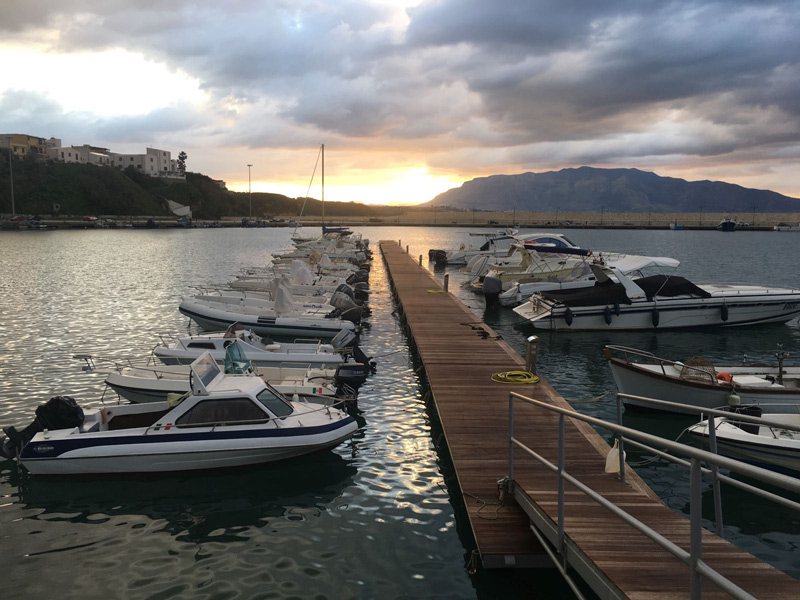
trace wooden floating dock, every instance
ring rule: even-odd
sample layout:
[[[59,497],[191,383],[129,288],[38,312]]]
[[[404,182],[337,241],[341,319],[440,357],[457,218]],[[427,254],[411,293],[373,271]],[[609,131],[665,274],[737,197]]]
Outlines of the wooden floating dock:
[[[481,562],[485,568],[512,567],[546,567],[553,566],[530,528],[534,525],[551,541],[557,519],[557,476],[520,452],[515,454],[514,480],[517,497],[529,512],[525,512],[515,500],[507,498],[493,519],[498,499],[498,482],[508,474],[508,404],[511,391],[566,408],[572,408],[543,378],[535,386],[492,383],[492,373],[524,369],[525,361],[490,328],[452,294],[440,293],[442,285],[395,242],[381,241],[380,246],[395,295],[424,367],[465,503]],[[689,567],[570,485],[566,483],[565,529],[568,561],[602,598],[670,599],[689,597]],[[586,423],[566,419],[566,471],[683,548],[689,550],[690,526],[688,518],[667,508],[652,490],[628,467],[624,484],[617,475],[604,473],[608,443]],[[800,599],[800,582],[707,531],[703,532],[703,561],[757,598]],[[558,451],[557,414],[520,403],[515,403],[514,436],[556,464]],[[731,597],[708,581],[703,581],[704,598],[727,598]]]

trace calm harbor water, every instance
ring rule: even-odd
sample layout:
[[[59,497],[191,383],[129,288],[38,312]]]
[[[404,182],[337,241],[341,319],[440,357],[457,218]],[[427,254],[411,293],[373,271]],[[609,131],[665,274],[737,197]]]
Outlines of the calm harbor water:
[[[480,572],[470,577],[464,566],[473,546],[448,457],[437,452],[438,422],[430,419],[404,334],[397,322],[376,242],[380,239],[402,240],[413,256],[470,241],[467,232],[451,228],[362,228],[376,250],[371,279],[373,315],[361,338],[366,352],[378,357],[378,371],[360,390],[358,409],[361,427],[354,440],[329,453],[273,465],[223,473],[79,479],[30,478],[9,461],[0,462],[0,543],[5,569],[5,598],[84,597],[161,599],[172,598],[558,598],[568,594],[554,574]],[[225,283],[243,267],[267,263],[271,254],[289,246],[289,229],[207,229],[14,232],[0,234],[0,348],[0,425],[28,423],[36,406],[55,394],[68,394],[89,406],[100,404],[104,388],[101,361],[97,373],[86,373],[72,356],[81,352],[120,360],[149,353],[161,334],[185,331],[187,322],[176,307],[193,286]],[[798,323],[758,329],[692,333],[542,335],[539,370],[565,398],[581,400],[613,391],[613,381],[600,351],[605,342],[635,346],[675,360],[698,354],[717,360],[739,361],[744,353],[752,360],[770,361],[778,342],[791,352],[800,342]],[[795,234],[585,230],[568,232],[575,242],[590,248],[672,256],[682,261],[681,273],[698,281],[754,282],[800,287]],[[798,517],[726,489],[724,499],[726,532],[732,541],[799,578]],[[673,509],[688,512],[688,475],[659,461],[638,471]],[[530,331],[509,311],[484,311],[482,298],[457,288],[458,295],[519,351]],[[626,423],[673,438],[688,424],[679,418],[626,416]],[[613,393],[597,402],[575,404],[581,411],[607,418],[614,415]]]

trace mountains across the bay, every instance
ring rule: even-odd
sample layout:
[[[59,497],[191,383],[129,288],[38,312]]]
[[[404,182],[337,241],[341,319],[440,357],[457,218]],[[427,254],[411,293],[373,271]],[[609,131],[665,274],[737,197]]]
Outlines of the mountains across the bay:
[[[772,191],[752,189],[719,181],[688,181],[678,178],[666,177],[636,169],[610,169],[582,167],[538,173],[529,172],[513,175],[498,175],[476,178],[437,196],[427,204],[431,206],[498,211],[511,210],[523,211],[606,212],[744,212],[756,210],[760,212],[800,212],[800,199],[789,197]]]

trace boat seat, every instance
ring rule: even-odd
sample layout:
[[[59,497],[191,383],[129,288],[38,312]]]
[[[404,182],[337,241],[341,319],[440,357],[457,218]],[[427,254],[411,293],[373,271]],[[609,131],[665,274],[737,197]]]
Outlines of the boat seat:
[[[751,375],[741,375],[733,374],[733,381],[734,385],[750,387],[770,387],[774,385],[777,387],[784,387],[782,386],[778,386],[767,379]]]

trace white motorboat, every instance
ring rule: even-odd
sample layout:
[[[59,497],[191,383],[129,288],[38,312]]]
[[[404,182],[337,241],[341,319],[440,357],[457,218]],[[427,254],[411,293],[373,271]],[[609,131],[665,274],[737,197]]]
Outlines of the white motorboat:
[[[800,404],[800,366],[784,366],[783,361],[786,356],[782,351],[777,354],[778,362],[775,366],[761,365],[729,365],[713,364],[706,360],[695,357],[684,362],[676,362],[657,357],[651,353],[625,347],[609,345],[605,347],[604,352],[619,392],[642,397],[641,399],[623,398],[626,407],[640,409],[679,412],[677,408],[667,408],[647,402],[646,397],[699,408],[712,409],[735,404],[762,406],[765,413],[781,412]]]
[[[223,330],[237,322],[259,335],[266,336],[310,337],[332,338],[344,329],[356,330],[362,314],[360,307],[343,310],[329,306],[302,307],[294,304],[287,295],[279,293],[276,302],[236,299],[227,299],[217,296],[202,296],[183,300],[179,306],[179,311],[194,321],[203,329],[209,331]]]
[[[471,245],[462,245],[459,249],[450,251],[429,249],[429,259],[439,265],[465,265],[478,256],[500,257],[508,255],[512,245],[520,243],[526,246],[540,244],[551,245],[564,248],[577,247],[572,241],[562,234],[554,233],[534,233],[518,236],[516,230],[507,229],[493,234],[469,234],[486,237],[485,243],[476,248]]]
[[[696,285],[682,277],[662,274],[633,280],[616,268],[610,269],[617,281],[612,281],[604,271],[593,267],[597,280],[591,288],[542,292],[534,295],[529,301],[513,309],[517,314],[529,321],[535,328],[562,331],[601,330],[647,330],[710,327],[728,327],[788,322],[800,315],[800,289],[793,289],[763,286],[711,284]]]
[[[48,475],[167,472],[245,466],[280,460],[334,447],[350,437],[358,429],[355,420],[344,412],[328,406],[291,401],[265,383],[261,378],[248,375],[224,375],[211,355],[205,354],[191,364],[192,380],[191,390],[174,405],[166,402],[143,405],[127,405],[81,410],[72,399],[56,398],[37,410],[37,420],[23,431],[5,428],[10,440],[3,444],[2,451],[7,457],[19,456],[22,464],[31,474]]]
[[[260,337],[236,323],[223,332],[164,339],[153,349],[153,355],[165,365],[188,365],[205,352],[210,352],[218,363],[224,363],[228,349],[235,343],[247,361],[257,368],[296,365],[304,365],[316,368],[336,368],[338,381],[351,385],[358,385],[364,382],[372,367],[373,363],[357,345],[355,332],[344,329],[332,339],[330,344],[324,344],[319,340],[310,340],[302,342],[276,342],[268,338]],[[346,362],[351,355],[355,362]]]
[[[612,253],[599,253],[585,257],[579,263],[574,263],[573,269],[565,275],[549,274],[541,280],[524,282],[517,280],[509,283],[492,281],[491,273],[484,278],[483,292],[488,305],[498,301],[502,306],[514,307],[518,305],[537,293],[549,291],[570,290],[591,287],[598,280],[591,266],[616,268],[629,277],[637,273],[641,274],[644,270],[653,267],[674,269],[680,265],[680,261],[666,257],[652,257]],[[498,294],[498,288],[504,290]]]
[[[165,401],[170,394],[183,394],[190,390],[191,365],[160,365],[156,366],[119,366],[107,375],[105,382],[115,393],[133,403],[147,403]],[[273,388],[284,394],[308,397],[320,396],[335,397],[337,392],[336,369],[309,368],[308,366],[285,366],[256,368],[255,373]]]
[[[714,429],[718,453],[769,469],[800,477],[800,415],[796,411],[792,414],[769,414],[764,419],[777,425],[746,423],[733,416],[729,418],[716,418]],[[705,443],[709,441],[709,420],[704,420],[688,428],[689,433]]]

